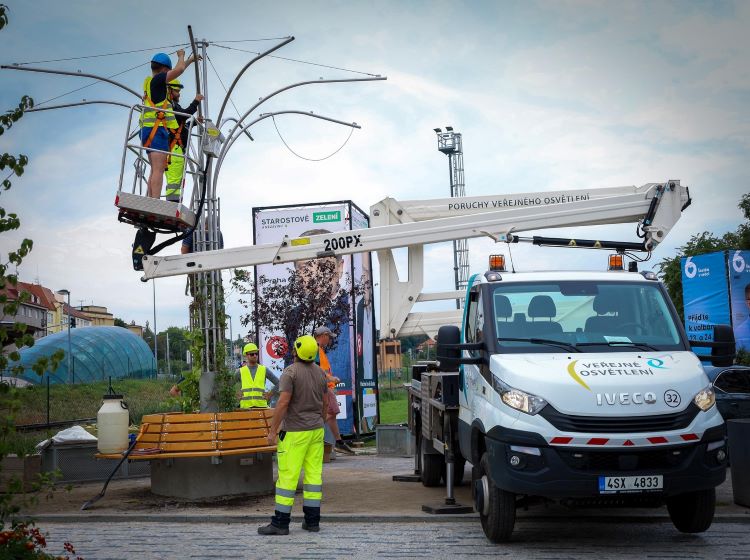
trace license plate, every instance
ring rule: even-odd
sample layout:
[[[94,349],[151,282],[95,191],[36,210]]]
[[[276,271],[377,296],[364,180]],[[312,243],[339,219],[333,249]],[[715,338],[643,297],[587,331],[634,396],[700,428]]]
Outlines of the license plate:
[[[600,494],[645,492],[654,491],[658,491],[663,489],[663,475],[647,475],[645,476],[599,476],[599,490]]]

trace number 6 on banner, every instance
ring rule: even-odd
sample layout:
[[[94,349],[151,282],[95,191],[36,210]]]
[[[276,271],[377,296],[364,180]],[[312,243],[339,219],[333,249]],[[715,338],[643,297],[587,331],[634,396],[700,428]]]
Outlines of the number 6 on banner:
[[[741,251],[737,250],[734,255],[732,261],[732,265],[735,272],[740,273],[744,271],[746,264],[744,259],[741,253]]]
[[[696,264],[692,262],[692,257],[688,257],[685,263],[684,270],[686,277],[691,279],[695,277],[697,273],[697,268]]]

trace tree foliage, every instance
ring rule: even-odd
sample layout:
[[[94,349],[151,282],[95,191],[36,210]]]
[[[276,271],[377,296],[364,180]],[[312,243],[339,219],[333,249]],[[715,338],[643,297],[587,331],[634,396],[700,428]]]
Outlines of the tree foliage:
[[[242,326],[252,326],[270,332],[282,332],[284,337],[271,342],[277,355],[284,356],[286,362],[291,361],[291,343],[299,336],[312,333],[318,326],[328,326],[337,336],[350,324],[351,302],[364,293],[364,286],[352,283],[347,274],[340,280],[339,275],[340,261],[329,257],[305,262],[304,266],[293,269],[285,280],[259,276],[257,288],[257,298],[254,297],[255,288],[250,272],[246,270],[235,270],[232,285],[240,295],[239,302],[249,311],[240,317]]]
[[[746,222],[739,225],[735,231],[727,233],[719,237],[710,232],[705,231],[701,233],[693,235],[685,245],[678,248],[676,256],[665,258],[658,264],[660,275],[680,316],[684,318],[684,304],[682,294],[681,258],[699,255],[717,251],[736,249],[750,249],[750,194],[744,194],[738,206],[742,211]]]
[[[35,527],[33,522],[23,519],[20,515],[21,506],[29,504],[37,499],[36,495],[26,495],[21,481],[15,476],[0,495],[0,557],[44,559],[59,558],[69,558],[76,553],[71,543],[64,543],[64,556],[53,556],[45,552],[46,542],[41,532]],[[34,245],[30,239],[23,239],[19,248],[9,251],[7,261],[0,259],[0,305],[5,316],[15,316],[22,304],[30,299],[29,294],[23,292],[12,298],[8,294],[16,292],[18,281],[17,274],[8,271],[17,270]],[[0,462],[14,450],[15,416],[18,405],[16,389],[8,384],[0,383]],[[22,369],[17,363],[20,359],[19,349],[34,345],[33,335],[26,332],[26,325],[16,321],[10,328],[0,330],[0,346],[5,347],[7,341],[12,341],[16,348],[7,355],[0,354],[0,370],[10,370],[11,375],[21,373]],[[11,179],[22,175],[29,161],[27,156],[2,153],[0,159],[1,192],[9,190],[12,185]],[[24,95],[18,105],[0,115],[0,136],[23,117],[25,111],[33,107],[33,99]],[[18,215],[0,207],[0,233],[18,230],[22,224]],[[49,357],[42,358],[34,364],[32,369],[41,376],[48,370],[54,370],[65,353],[59,350]],[[32,486],[32,490],[45,490],[49,492],[52,486],[52,477],[48,474],[39,476]],[[8,7],[0,3],[0,31],[8,24]]]

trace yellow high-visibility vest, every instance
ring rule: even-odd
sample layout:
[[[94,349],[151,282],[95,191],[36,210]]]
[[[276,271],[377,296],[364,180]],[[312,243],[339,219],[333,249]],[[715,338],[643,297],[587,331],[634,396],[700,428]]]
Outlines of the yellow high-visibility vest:
[[[144,109],[139,121],[141,128],[146,127],[163,126],[169,129],[177,129],[179,125],[174,114],[163,110],[172,110],[173,108],[167,97],[161,102],[155,104],[151,98],[151,91],[150,87],[153,76],[149,76],[144,80],[143,89],[143,104],[153,109],[148,110]]]
[[[258,365],[254,379],[247,365],[240,368],[242,391],[242,396],[240,400],[240,408],[247,408],[268,407],[267,401],[264,397],[266,377],[266,367],[262,365]]]

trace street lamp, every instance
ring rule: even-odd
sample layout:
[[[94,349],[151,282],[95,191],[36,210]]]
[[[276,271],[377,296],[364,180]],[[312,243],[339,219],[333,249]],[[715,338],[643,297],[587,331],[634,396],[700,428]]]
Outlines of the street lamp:
[[[70,294],[69,290],[65,289],[57,290],[57,294],[62,295],[67,297],[68,322],[68,351],[67,355],[68,371],[68,383],[73,383],[72,362],[72,357],[71,334],[70,327],[71,329],[70,302]]]

